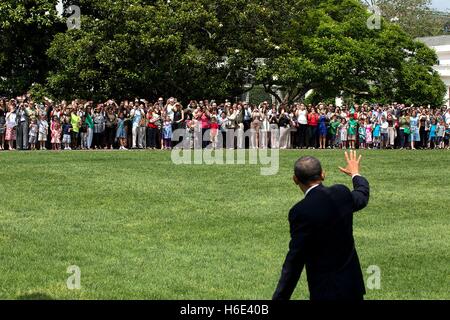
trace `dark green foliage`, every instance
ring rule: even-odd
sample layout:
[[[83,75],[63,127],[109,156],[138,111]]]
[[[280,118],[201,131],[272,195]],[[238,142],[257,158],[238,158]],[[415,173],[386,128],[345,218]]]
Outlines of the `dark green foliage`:
[[[127,0],[107,1],[87,0],[69,1],[81,7],[81,30],[68,30],[63,20],[56,17],[55,1],[7,0],[0,4],[1,27],[0,60],[0,76],[8,80],[0,82],[0,93],[16,94],[25,92],[35,81],[58,99],[81,98],[99,100],[110,98],[132,98],[138,96],[149,98],[175,96],[183,100],[207,98],[223,99],[239,96],[254,86],[262,87],[280,102],[290,102],[302,99],[307,91],[313,89],[324,99],[341,95],[358,95],[363,92],[370,93],[368,98],[383,101],[395,100],[436,105],[442,104],[445,88],[431,66],[437,62],[436,53],[416,42],[399,27],[383,20],[380,29],[371,30],[366,26],[370,14],[358,0],[327,0],[323,1],[301,0],[269,0],[263,1],[229,0],[217,1],[207,0],[173,1]],[[279,89],[284,96],[277,95]]]

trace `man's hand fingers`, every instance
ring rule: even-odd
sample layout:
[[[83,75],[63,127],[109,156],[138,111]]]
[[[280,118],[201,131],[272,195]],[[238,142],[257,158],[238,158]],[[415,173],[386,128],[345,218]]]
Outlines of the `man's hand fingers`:
[[[359,164],[362,158],[362,155],[360,155],[358,159],[358,164]]]
[[[350,173],[348,170],[341,167],[339,167],[339,170],[343,173],[349,175]]]
[[[350,161],[349,156],[346,150],[345,155],[345,156],[347,163]]]

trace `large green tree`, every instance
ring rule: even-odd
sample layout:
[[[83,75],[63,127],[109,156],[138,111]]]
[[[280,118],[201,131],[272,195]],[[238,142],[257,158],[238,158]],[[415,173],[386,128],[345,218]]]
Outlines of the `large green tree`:
[[[63,25],[57,16],[55,8],[56,0],[0,0],[0,94],[16,95],[24,93],[34,82],[43,84],[50,66],[47,57],[46,52],[55,34],[63,30]]]
[[[437,105],[441,103],[445,93],[445,89],[437,73],[431,67],[438,62],[435,52],[410,37],[399,26],[382,19],[372,28],[371,14],[357,1],[348,0],[344,1],[327,0],[318,2],[312,1],[279,1],[271,1],[275,6],[282,6],[285,11],[268,10],[266,19],[271,20],[271,15],[280,14],[287,19],[277,19],[276,28],[266,28],[262,31],[270,49],[259,53],[264,59],[264,64],[257,68],[256,83],[260,83],[280,101],[289,102],[302,98],[309,90],[313,89],[326,99],[340,94],[357,95],[365,91],[373,98],[383,100],[413,101],[417,103],[427,102]]]
[[[432,0],[363,0],[362,2],[369,7],[375,8],[375,5],[379,9],[382,16],[387,20],[400,25],[405,32],[414,38],[419,37],[434,36],[443,34],[445,25],[449,20],[449,14],[439,12],[432,8]]]
[[[233,25],[234,30],[224,30],[225,26],[218,18],[219,5],[214,1],[175,1],[119,0],[115,2],[84,0],[77,2],[81,9],[82,16],[81,29],[58,34],[47,53],[55,65],[50,75],[48,84],[57,97],[71,97],[80,96],[100,99],[111,96],[119,98],[137,95],[152,97],[169,94],[188,99],[192,98],[215,97],[219,98],[237,95],[242,92],[249,66],[253,56],[240,54],[238,50],[233,51],[232,41],[223,41],[224,37],[239,43],[242,33],[228,34],[238,30],[240,25]]]
[[[342,93],[352,95],[366,92],[374,99],[394,99],[438,104],[443,95],[443,85],[431,66],[437,62],[434,52],[413,40],[397,25],[382,19],[379,28],[369,28],[367,23],[370,14],[360,1],[354,0],[264,0],[117,0],[112,2],[103,0],[63,0],[65,6],[78,5],[81,10],[81,29],[69,30],[56,15],[54,7],[56,1],[40,0],[7,1],[1,10],[3,27],[10,34],[2,33],[4,50],[1,50],[0,66],[3,85],[7,84],[12,92],[21,92],[37,81],[59,99],[68,99],[77,97],[100,100],[108,97],[119,98],[139,96],[151,97],[172,95],[185,99],[234,97],[256,86],[262,86],[282,103],[302,99],[309,90],[314,89],[319,96],[332,97]],[[14,56],[14,49],[20,41],[19,35],[31,38],[25,47],[29,50]],[[32,6],[30,10],[21,9],[20,3]]]
[[[399,101],[407,103],[424,104],[430,104],[439,107],[442,103],[446,92],[446,88],[439,76],[438,72],[433,69],[433,65],[437,65],[438,61],[435,51],[429,48],[425,44],[416,41],[405,35],[398,26],[386,25],[384,29],[380,32],[380,36],[375,43],[380,47],[376,55],[376,63],[374,67],[375,76],[369,86],[370,93],[369,98],[375,99],[386,102]]]

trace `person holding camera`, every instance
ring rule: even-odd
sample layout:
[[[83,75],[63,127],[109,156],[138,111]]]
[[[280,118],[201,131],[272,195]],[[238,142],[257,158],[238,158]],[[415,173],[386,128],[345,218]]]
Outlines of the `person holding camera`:
[[[16,131],[16,148],[19,150],[28,150],[28,143],[29,119],[27,111],[28,105],[24,102],[27,101],[22,98],[22,101],[16,111],[17,112],[16,117],[17,124]]]

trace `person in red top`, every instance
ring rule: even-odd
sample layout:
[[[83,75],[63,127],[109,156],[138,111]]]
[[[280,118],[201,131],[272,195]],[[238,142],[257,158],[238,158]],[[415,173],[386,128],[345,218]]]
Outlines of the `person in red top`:
[[[204,129],[210,129],[210,117],[208,113],[206,112],[202,112],[200,116],[201,124],[201,128]]]
[[[353,116],[355,120],[359,120],[360,112],[360,108],[358,104],[355,104],[354,107],[354,112]]]
[[[203,140],[202,142],[202,146],[204,149],[208,146],[208,142],[210,141],[209,133],[210,125],[210,115],[209,111],[205,108],[198,114],[200,120],[200,124],[202,131],[202,136]]]
[[[317,113],[315,108],[313,107],[307,117],[308,125],[307,145],[310,149],[315,148],[317,148],[317,131],[319,120],[319,114]]]
[[[219,125],[215,116],[211,118],[210,131],[210,140],[212,144],[212,148],[215,149],[217,149],[218,143]]]
[[[157,146],[156,145],[157,138],[159,139],[158,134],[157,136],[158,130],[157,120],[158,122],[159,120],[159,115],[153,111],[153,108],[149,108],[148,112],[146,117],[148,121],[147,130],[147,148],[155,150]]]

